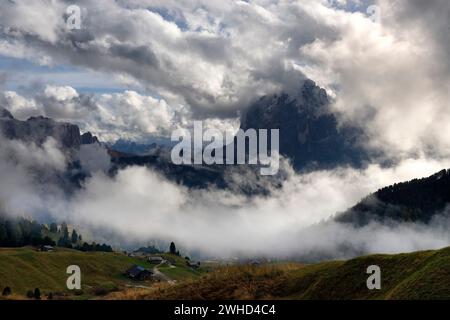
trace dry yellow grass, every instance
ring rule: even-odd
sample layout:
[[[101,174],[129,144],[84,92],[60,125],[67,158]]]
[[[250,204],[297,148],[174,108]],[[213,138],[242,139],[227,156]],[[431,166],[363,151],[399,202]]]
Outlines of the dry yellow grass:
[[[114,293],[107,298],[114,299],[121,299],[204,300],[287,299],[339,300],[344,299],[450,299],[450,247],[440,250],[391,255],[373,255],[361,257],[345,261],[332,261],[309,265],[291,264],[270,264],[257,266],[243,265],[221,267],[197,279],[183,281],[174,285],[162,284],[147,290],[137,290]],[[379,265],[382,271],[382,285],[380,290],[369,290],[366,285],[367,275],[366,270],[369,265]]]
[[[129,300],[152,299],[257,299],[274,298],[273,293],[277,293],[277,287],[288,278],[288,274],[304,267],[305,265],[290,263],[288,264],[268,264],[255,266],[251,265],[238,265],[217,267],[214,271],[207,274],[198,279],[188,279],[175,284],[163,283],[157,284],[148,289],[131,289],[119,292],[115,292],[107,296],[107,299]]]

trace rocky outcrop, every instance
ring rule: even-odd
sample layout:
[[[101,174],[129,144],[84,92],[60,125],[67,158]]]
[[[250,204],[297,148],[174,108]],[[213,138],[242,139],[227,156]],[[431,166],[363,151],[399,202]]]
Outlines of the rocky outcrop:
[[[13,119],[13,117],[11,113],[7,110],[3,108],[0,108],[0,119]]]
[[[70,123],[58,122],[52,119],[41,116],[37,117],[32,117],[25,121],[21,121],[14,118],[10,112],[4,108],[0,108],[0,131],[3,136],[9,139],[15,139],[27,142],[32,142],[38,145],[42,145],[50,136],[58,142],[61,147],[69,149],[74,148],[78,148],[83,144],[90,144],[98,142],[98,139],[89,132],[82,135],[81,136],[79,126]]]
[[[318,87],[312,80],[308,80],[301,86],[297,95],[293,96],[283,93],[263,97],[251,106],[241,120],[241,127],[244,131],[250,128],[259,129],[280,129],[280,154],[290,159],[295,169],[299,170],[306,169],[326,169],[342,165],[361,166],[368,157],[365,150],[361,147],[362,137],[362,132],[356,128],[344,127],[338,127],[338,122],[336,117],[329,108],[329,101],[325,90]]]
[[[90,132],[85,132],[81,137],[81,144],[85,145],[90,144],[99,143],[99,141],[97,137],[92,135]]]

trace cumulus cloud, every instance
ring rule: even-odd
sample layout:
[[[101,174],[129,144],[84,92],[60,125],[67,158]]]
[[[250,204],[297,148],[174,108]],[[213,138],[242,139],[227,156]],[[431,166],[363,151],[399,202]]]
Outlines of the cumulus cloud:
[[[235,116],[237,110],[246,105],[256,97],[268,91],[278,90],[282,87],[297,87],[303,77],[300,71],[294,69],[292,63],[298,55],[297,48],[303,44],[312,42],[315,37],[334,33],[332,28],[322,24],[314,17],[307,15],[303,6],[295,2],[285,2],[278,4],[269,2],[219,1],[199,1],[194,3],[189,1],[102,1],[77,1],[82,8],[82,29],[68,32],[62,17],[68,2],[55,1],[50,5],[43,3],[27,6],[25,1],[2,3],[1,17],[4,22],[1,32],[0,53],[10,56],[28,58],[43,64],[70,64],[113,74],[121,78],[131,78],[139,82],[144,88],[158,93],[171,103],[183,104],[197,115]],[[29,14],[32,9],[34,14],[32,21],[23,25],[19,22],[25,13]],[[307,1],[306,6],[319,7],[319,2]]]
[[[42,115],[62,121],[66,121],[78,124],[83,131],[89,131],[97,135],[105,141],[109,141],[124,138],[136,139],[146,135],[155,135],[168,136],[170,132],[185,122],[184,110],[170,107],[165,100],[139,94],[133,91],[126,91],[122,93],[104,94],[79,94],[74,88],[67,86],[55,86],[47,85],[43,91],[30,98],[25,97],[13,91],[7,91],[0,94],[0,104],[9,110],[18,119],[24,120],[32,116]]]
[[[328,41],[320,38],[312,43],[302,47],[300,51],[309,62],[302,70],[330,89],[335,96],[335,109],[347,120],[364,127],[369,137],[369,146],[400,156],[423,152],[439,156],[446,156],[450,153],[448,134],[449,130],[450,76],[448,65],[449,57],[448,35],[450,7],[448,1],[393,1],[378,1],[381,22],[375,22],[357,14],[350,15],[337,11],[331,11],[329,23],[334,25],[341,37],[335,41]]]
[[[57,86],[47,85],[41,92],[37,92],[33,97],[29,98],[21,95],[14,91],[7,91],[0,93],[0,105],[10,111],[17,119],[25,120],[32,116],[43,115],[57,120],[70,122],[78,125],[84,132],[89,131],[100,138],[104,142],[110,142],[120,139],[126,139],[135,140],[144,139],[148,136],[170,137],[172,132],[177,129],[191,130],[193,125],[191,113],[180,106],[171,106],[163,99],[141,94],[134,91],[128,90],[121,93],[101,94],[80,94],[73,88],[69,86]],[[239,123],[237,117],[225,120],[216,118],[209,118],[204,120],[204,128],[215,128],[221,130],[231,129],[237,130]]]
[[[341,115],[341,120],[356,123],[366,130],[369,138],[367,146],[401,157],[423,152],[437,156],[447,156],[450,152],[448,111],[450,90],[449,44],[448,19],[450,7],[447,0],[418,1],[333,1],[329,0],[283,1],[162,1],[158,0],[100,1],[76,1],[82,10],[82,29],[68,31],[64,20],[66,7],[73,2],[61,1],[4,1],[0,6],[0,54],[29,59],[44,65],[70,65],[97,71],[114,76],[126,83],[133,83],[143,90],[162,97],[157,99],[129,92],[102,97],[99,102],[102,116],[112,122],[122,123],[132,130],[163,131],[173,117],[174,108],[194,118],[234,118],[254,100],[263,94],[281,90],[294,92],[305,75],[327,88],[335,103],[335,111]],[[60,87],[59,92],[49,91],[57,106],[65,93]],[[153,105],[151,110],[142,111],[142,105]],[[379,19],[372,18],[375,11],[380,13]],[[370,5],[377,5],[376,9],[368,10]],[[130,112],[117,112],[118,107]],[[62,109],[55,107],[53,115]]]

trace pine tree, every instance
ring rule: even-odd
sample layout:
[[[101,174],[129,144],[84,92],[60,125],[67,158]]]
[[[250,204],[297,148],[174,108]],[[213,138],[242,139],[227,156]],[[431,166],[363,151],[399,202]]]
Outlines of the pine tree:
[[[41,293],[39,288],[36,288],[34,291],[34,297],[36,300],[40,300],[41,298]]]
[[[77,243],[79,238],[77,233],[75,229],[74,229],[72,233],[71,239],[73,244],[76,244]]]
[[[51,223],[50,226],[50,232],[53,233],[57,233],[58,229],[58,227],[56,223]]]
[[[177,252],[176,247],[174,242],[171,242],[170,245],[170,253],[172,254],[176,254]]]

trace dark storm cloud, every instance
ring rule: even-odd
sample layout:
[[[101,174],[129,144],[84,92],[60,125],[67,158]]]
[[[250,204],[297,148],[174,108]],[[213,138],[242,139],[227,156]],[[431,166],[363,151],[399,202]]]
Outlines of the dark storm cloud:
[[[134,63],[144,65],[148,65],[153,67],[158,68],[159,64],[158,59],[153,51],[149,47],[145,46],[133,47],[135,46],[119,44],[121,45],[112,45],[109,49],[109,55],[124,59],[130,60]]]

